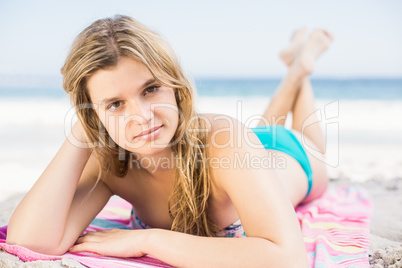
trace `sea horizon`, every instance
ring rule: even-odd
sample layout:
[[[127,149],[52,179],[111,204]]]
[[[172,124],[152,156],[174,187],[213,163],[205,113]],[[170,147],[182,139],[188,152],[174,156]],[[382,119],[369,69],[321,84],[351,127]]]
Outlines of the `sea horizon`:
[[[343,99],[356,100],[360,99],[377,100],[402,100],[402,77],[380,77],[376,78],[358,77],[349,77],[345,78],[333,77],[312,77],[311,82],[317,99]],[[241,97],[254,96],[272,96],[276,89],[280,84],[282,78],[266,77],[235,78],[223,77],[199,77],[193,79],[197,92],[200,97],[205,96],[237,96]],[[17,76],[9,80],[2,79],[0,74],[0,98],[63,98],[68,96],[62,88],[61,78],[49,78],[40,77],[18,80]]]

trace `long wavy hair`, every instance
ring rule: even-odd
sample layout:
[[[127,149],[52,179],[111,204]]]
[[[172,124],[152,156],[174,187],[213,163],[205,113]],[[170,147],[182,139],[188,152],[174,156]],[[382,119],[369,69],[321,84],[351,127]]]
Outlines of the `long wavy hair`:
[[[208,218],[208,200],[211,190],[211,182],[208,165],[206,131],[194,131],[194,129],[206,129],[206,122],[197,114],[194,104],[196,94],[194,86],[184,74],[175,54],[168,44],[157,34],[129,16],[116,15],[115,17],[97,20],[81,32],[74,41],[65,63],[61,70],[63,77],[63,88],[69,94],[72,103],[76,108],[77,116],[83,126],[85,138],[88,143],[96,145],[91,148],[100,163],[101,168],[98,180],[100,179],[102,171],[111,171],[119,177],[123,177],[127,174],[130,153],[113,142],[92,106],[87,87],[87,81],[96,71],[116,66],[118,61],[122,57],[128,57],[144,64],[158,82],[175,90],[175,96],[179,112],[179,123],[171,144],[176,160],[176,169],[174,187],[168,202],[169,213],[173,221],[171,230],[203,236],[214,236],[222,230]]]

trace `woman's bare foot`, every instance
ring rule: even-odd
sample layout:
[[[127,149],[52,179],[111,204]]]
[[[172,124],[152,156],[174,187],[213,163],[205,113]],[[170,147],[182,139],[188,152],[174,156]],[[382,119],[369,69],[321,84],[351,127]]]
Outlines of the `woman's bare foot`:
[[[303,27],[294,31],[290,40],[290,45],[286,48],[280,52],[280,57],[285,64],[289,67],[293,62],[297,56],[299,54],[304,42],[306,30],[307,30],[307,27]]]
[[[294,61],[290,66],[299,70],[301,75],[307,75],[311,74],[314,68],[314,64],[317,58],[327,49],[334,38],[333,34],[321,29],[317,29],[313,31],[308,40],[302,47],[300,53],[296,57]]]

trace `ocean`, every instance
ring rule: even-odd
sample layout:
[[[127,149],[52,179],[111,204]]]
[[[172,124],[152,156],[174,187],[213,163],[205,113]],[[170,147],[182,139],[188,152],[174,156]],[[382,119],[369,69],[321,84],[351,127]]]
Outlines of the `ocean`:
[[[376,100],[393,100],[402,99],[402,78],[389,79],[385,78],[373,79],[363,78],[355,79],[312,79],[312,83],[315,93],[316,98],[321,99],[340,99],[359,100],[363,99]],[[206,96],[218,97],[221,96],[271,96],[280,83],[280,79],[194,79],[199,97]],[[65,98],[66,94],[61,87],[49,87],[48,85],[44,87],[35,86],[31,87],[0,86],[0,98]]]

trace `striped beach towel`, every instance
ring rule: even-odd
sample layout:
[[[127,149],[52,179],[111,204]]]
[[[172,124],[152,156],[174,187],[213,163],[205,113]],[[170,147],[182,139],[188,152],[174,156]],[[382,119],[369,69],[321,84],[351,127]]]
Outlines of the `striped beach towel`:
[[[372,205],[366,190],[359,186],[343,186],[339,187],[330,187],[323,196],[304,205],[300,205],[295,209],[299,220],[308,256],[309,267],[346,267],[350,268],[365,267],[369,267],[369,260],[368,256],[369,244],[369,223],[372,213]]]
[[[329,188],[323,196],[307,204],[299,206],[295,209],[298,217],[307,251],[309,267],[369,267],[368,259],[369,237],[369,221],[372,211],[372,206],[367,193],[363,188],[356,186]],[[167,264],[148,255],[140,258],[120,258],[106,257],[88,253],[67,253],[61,256],[54,256],[36,253],[20,246],[7,245],[5,242],[7,226],[0,227],[0,248],[18,257],[24,261],[47,260],[59,260],[63,258],[73,259],[88,267],[172,267]],[[131,205],[120,198],[112,198],[101,212],[85,231],[92,231],[115,228],[130,229],[130,219]]]

